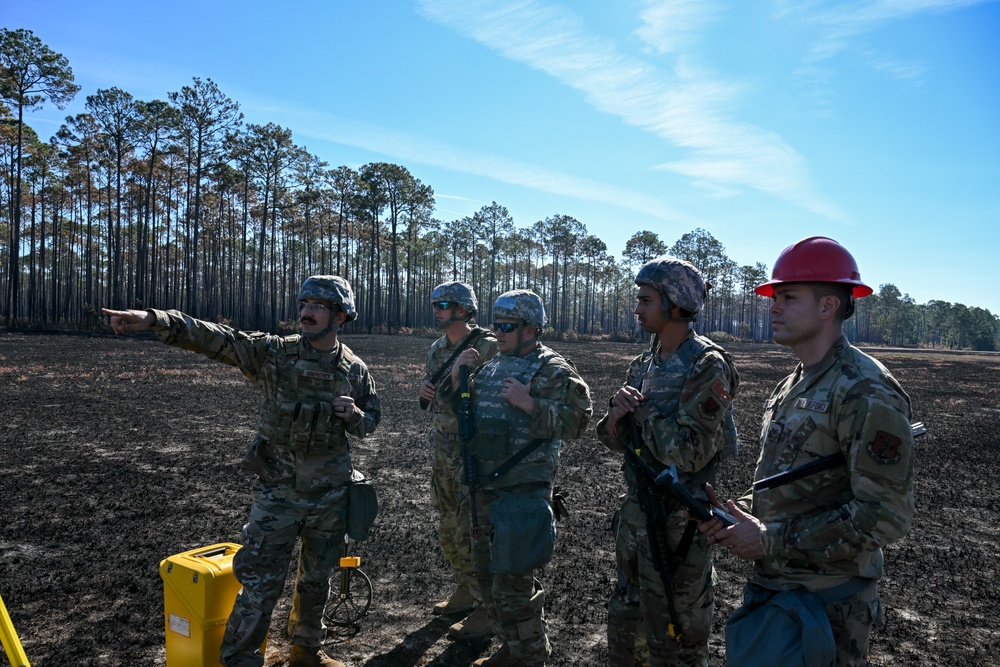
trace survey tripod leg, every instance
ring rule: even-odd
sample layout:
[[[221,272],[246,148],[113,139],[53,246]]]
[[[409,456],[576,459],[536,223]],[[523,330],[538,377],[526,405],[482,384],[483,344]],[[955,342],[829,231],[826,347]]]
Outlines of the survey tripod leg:
[[[0,643],[2,643],[12,667],[31,667],[14,628],[8,612],[1,596],[0,599]]]

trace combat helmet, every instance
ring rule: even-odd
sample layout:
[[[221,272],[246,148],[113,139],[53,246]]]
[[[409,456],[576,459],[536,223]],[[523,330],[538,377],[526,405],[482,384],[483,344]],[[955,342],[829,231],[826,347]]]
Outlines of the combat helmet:
[[[345,313],[347,321],[353,321],[357,316],[353,292],[347,281],[339,276],[327,275],[314,275],[304,280],[297,297],[297,303],[309,298],[328,301],[332,305],[337,305]]]
[[[506,292],[497,297],[493,309],[493,318],[500,317],[521,320],[534,327],[541,329],[545,327],[547,320],[542,299],[532,291],[524,289],[519,289]]]
[[[478,302],[474,291],[470,285],[457,281],[450,281],[441,284],[434,288],[431,298],[431,303],[449,302],[461,307],[467,312],[466,318],[457,318],[453,315],[450,319],[440,322],[436,322],[436,326],[443,329],[456,321],[470,321],[478,309]]]
[[[664,256],[649,261],[642,266],[637,274],[634,283],[640,286],[647,286],[657,290],[661,295],[663,303],[663,318],[672,319],[671,312],[672,306],[676,306],[692,314],[679,319],[693,322],[697,320],[697,314],[703,310],[707,299],[707,293],[711,286],[706,282],[697,268],[689,262],[670,256]]]

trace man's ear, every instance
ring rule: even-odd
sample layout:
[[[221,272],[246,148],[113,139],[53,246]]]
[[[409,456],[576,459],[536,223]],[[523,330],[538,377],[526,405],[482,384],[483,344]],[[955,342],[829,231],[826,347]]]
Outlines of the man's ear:
[[[334,319],[334,325],[338,327],[342,327],[346,323],[347,319],[347,313],[339,309]]]
[[[841,304],[840,298],[831,294],[822,296],[819,300],[821,318],[822,316],[823,319],[834,318],[836,317]]]

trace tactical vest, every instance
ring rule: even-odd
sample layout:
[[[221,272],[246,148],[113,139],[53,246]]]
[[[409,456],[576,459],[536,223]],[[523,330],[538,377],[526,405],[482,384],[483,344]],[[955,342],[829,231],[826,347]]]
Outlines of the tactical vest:
[[[344,421],[333,415],[332,401],[337,397],[351,395],[352,388],[348,377],[355,355],[343,342],[337,355],[326,355],[319,359],[312,358],[300,337],[296,335],[284,338],[272,348],[272,363],[262,369],[262,385],[265,394],[258,434],[269,441],[269,447],[280,457],[281,449],[291,453],[296,461],[305,461],[304,455],[310,458],[320,457],[326,467],[325,474],[338,477],[342,474],[350,475],[351,467]]]
[[[534,439],[531,434],[531,415],[513,406],[501,395],[504,379],[512,377],[528,385],[543,366],[558,355],[548,348],[540,347],[536,353],[524,356],[500,355],[481,367],[475,377],[476,415],[476,435],[471,444],[472,453],[479,459],[481,475],[486,475]],[[494,488],[535,481],[552,483],[561,440],[549,440],[537,447],[512,470],[492,484]]]
[[[652,372],[659,349],[654,349],[650,356],[645,372],[635,378],[638,383],[636,387],[666,420],[675,420],[679,411],[681,392],[697,361],[706,353],[711,350],[719,352],[731,368],[733,362],[730,354],[709,339],[698,335],[692,335],[684,340],[674,354],[677,372]],[[738,446],[737,433],[731,405],[727,411],[724,423],[725,432],[724,441],[717,454],[717,463],[737,455]],[[641,424],[643,441],[653,442],[651,425],[644,419]],[[664,467],[662,463],[650,456],[644,447],[643,456],[658,471]],[[731,377],[730,393],[735,395],[738,381],[735,377]]]

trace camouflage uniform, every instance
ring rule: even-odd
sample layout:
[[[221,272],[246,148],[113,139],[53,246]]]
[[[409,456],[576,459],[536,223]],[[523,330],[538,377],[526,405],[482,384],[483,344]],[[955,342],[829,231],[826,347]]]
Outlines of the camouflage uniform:
[[[471,538],[469,532],[469,516],[466,504],[463,511],[463,499],[467,492],[458,479],[463,463],[457,421],[454,410],[436,398],[429,407],[433,414],[434,425],[428,439],[435,453],[431,483],[431,501],[439,515],[439,542],[443,555],[455,571],[457,583],[476,596],[476,582],[471,560]],[[424,380],[430,381],[457,349],[465,344],[468,337],[473,337],[468,347],[478,350],[480,366],[497,354],[497,344],[492,332],[476,326],[465,338],[452,345],[444,335],[433,343],[428,353]],[[447,393],[451,386],[451,374],[445,369],[435,388],[438,396]]]
[[[646,638],[650,665],[708,665],[708,644],[714,607],[712,551],[705,536],[690,527],[687,509],[667,498],[667,542],[678,557],[672,593],[677,616],[672,620],[661,575],[653,567],[645,515],[639,505],[636,480],[630,466],[624,467],[628,491],[616,520],[617,583],[608,605],[608,637],[610,665],[632,667],[637,651],[637,636]],[[659,347],[634,358],[628,369],[625,383],[640,390],[648,401],[633,414],[643,441],[642,455],[657,471],[675,463],[681,480],[696,497],[706,498],[701,486],[706,482],[714,483],[720,463],[736,453],[736,431],[732,416],[732,399],[737,394],[739,378],[729,354],[709,340],[691,331],[671,357],[658,362]],[[606,415],[597,425],[598,436],[607,446],[620,451],[624,444],[609,435]],[[673,622],[683,629],[680,641],[669,636],[667,624]],[[677,552],[682,543],[690,541],[685,554]]]
[[[545,346],[540,345],[523,356],[497,355],[478,370],[471,387],[474,402],[477,434],[470,448],[479,459],[480,485],[476,498],[478,519],[482,537],[472,544],[472,559],[480,591],[484,595],[486,606],[498,623],[499,634],[509,647],[511,656],[521,664],[528,666],[543,665],[551,650],[543,617],[544,591],[532,571],[494,573],[494,559],[497,548],[509,553],[522,553],[538,549],[538,544],[504,544],[497,537],[491,511],[501,503],[516,501],[526,507],[543,508],[550,522],[554,545],[554,520],[551,509],[553,480],[558,463],[561,440],[579,438],[587,428],[592,411],[589,388],[572,366],[561,356]],[[503,380],[509,376],[529,385],[536,403],[531,415],[514,407],[501,396]],[[485,478],[511,456],[534,439],[542,439],[542,443],[504,475],[491,482]]]
[[[346,527],[348,482],[353,471],[347,434],[362,438],[374,430],[382,412],[374,384],[365,364],[342,343],[332,352],[318,352],[298,335],[281,337],[258,332],[241,332],[230,327],[201,321],[176,311],[151,310],[156,319],[153,329],[161,341],[237,367],[265,396],[256,435],[244,464],[258,475],[253,485],[250,517],[241,534],[242,547],[234,557],[234,573],[243,586],[228,620],[222,644],[222,661],[224,665],[261,667],[264,658],[257,650],[268,632],[273,608],[281,592],[296,539],[301,537],[301,550],[288,633],[294,644],[317,647],[325,636],[322,617],[329,590],[329,579],[341,556]],[[330,403],[334,397],[350,395],[363,413],[347,424],[333,416]]]
[[[848,463],[769,490],[751,492],[740,499],[740,505],[764,524],[761,541],[765,556],[756,562],[747,593],[801,588],[817,593],[854,581],[864,585],[859,592],[824,607],[834,630],[838,665],[865,665],[871,626],[882,622],[876,583],[883,574],[883,547],[908,533],[914,513],[913,473],[914,467],[909,398],[886,367],[849,344],[842,336],[820,363],[808,368],[802,366],[780,383],[766,403],[761,437],[762,447],[755,475],[755,481],[840,451]]]

